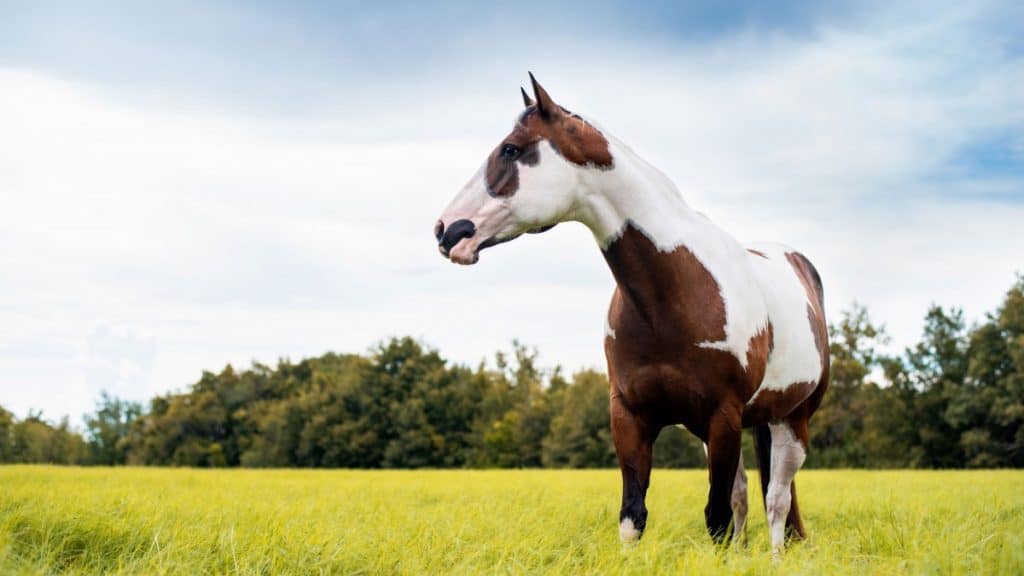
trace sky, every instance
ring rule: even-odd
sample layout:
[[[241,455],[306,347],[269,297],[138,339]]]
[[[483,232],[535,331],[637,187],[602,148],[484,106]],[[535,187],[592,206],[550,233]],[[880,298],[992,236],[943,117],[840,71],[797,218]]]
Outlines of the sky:
[[[78,422],[103,391],[137,401],[189,386],[205,371],[308,357],[329,351],[362,353],[389,336],[412,334],[455,362],[475,364],[517,339],[540,350],[542,365],[603,368],[603,324],[613,282],[591,234],[573,223],[486,251],[476,267],[456,267],[439,257],[431,229],[439,213],[508,131],[522,106],[519,91],[531,70],[559,103],[596,121],[672,177],[686,200],[743,241],[780,240],[803,251],[820,270],[832,320],[857,300],[888,330],[895,353],[917,340],[928,305],[959,306],[971,322],[995,308],[1024,265],[1024,5],[1017,3],[622,2],[408,3],[378,2],[0,2],[0,404],[22,418],[32,410]]]

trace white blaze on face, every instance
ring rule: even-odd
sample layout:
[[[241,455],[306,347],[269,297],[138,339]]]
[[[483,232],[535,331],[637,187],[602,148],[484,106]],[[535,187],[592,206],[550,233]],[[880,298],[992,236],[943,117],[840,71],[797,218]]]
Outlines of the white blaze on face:
[[[476,254],[479,244],[484,237],[479,233],[479,222],[485,219],[492,218],[494,214],[500,210],[500,202],[488,194],[485,179],[486,161],[451,202],[439,219],[445,230],[449,229],[453,223],[463,220],[469,220],[478,228],[478,232],[471,237],[463,239],[459,243],[452,247],[448,255],[452,261],[462,264],[470,264],[476,261]]]

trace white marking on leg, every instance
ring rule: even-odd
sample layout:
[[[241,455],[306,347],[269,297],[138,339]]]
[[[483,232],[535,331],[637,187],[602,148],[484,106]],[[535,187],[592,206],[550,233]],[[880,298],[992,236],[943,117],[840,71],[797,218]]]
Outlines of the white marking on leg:
[[[742,452],[741,451],[731,498],[731,504],[733,512],[734,524],[733,543],[745,542],[746,538],[746,521],[748,509],[748,494],[747,489],[748,485],[743,460]]]
[[[766,496],[766,508],[773,554],[777,554],[785,545],[785,527],[791,504],[791,486],[794,477],[806,458],[806,451],[787,423],[769,424],[772,442],[771,449],[770,479]]]
[[[636,529],[632,519],[627,517],[622,519],[619,528],[620,540],[624,543],[630,543],[638,541],[642,532]]]

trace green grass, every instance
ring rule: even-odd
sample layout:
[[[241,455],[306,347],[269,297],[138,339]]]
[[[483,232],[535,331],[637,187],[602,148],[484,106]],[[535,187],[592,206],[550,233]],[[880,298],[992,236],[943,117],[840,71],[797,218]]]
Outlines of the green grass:
[[[74,573],[196,574],[201,573],[403,573],[656,573],[911,574],[1024,574],[1024,472],[804,471],[798,475],[800,504],[811,538],[790,548],[780,561],[772,562],[755,472],[751,475],[751,517],[747,547],[719,548],[711,544],[702,526],[707,474],[701,471],[655,471],[648,502],[650,515],[647,533],[638,545],[625,547],[618,542],[617,514],[620,485],[618,471],[217,471],[170,469],[90,469],[14,466],[0,468],[0,574]]]

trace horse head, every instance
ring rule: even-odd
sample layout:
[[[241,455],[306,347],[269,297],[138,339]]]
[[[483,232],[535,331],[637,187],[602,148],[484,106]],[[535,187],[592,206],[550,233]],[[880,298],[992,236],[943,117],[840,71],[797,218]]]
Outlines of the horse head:
[[[597,174],[613,169],[613,159],[606,139],[599,129],[556,103],[530,73],[533,98],[521,89],[525,108],[518,117],[512,130],[499,142],[476,173],[455,197],[435,224],[434,231],[441,254],[456,263],[467,265],[477,262],[481,249],[512,240],[525,233],[542,233],[561,221],[580,220],[581,203]]]

